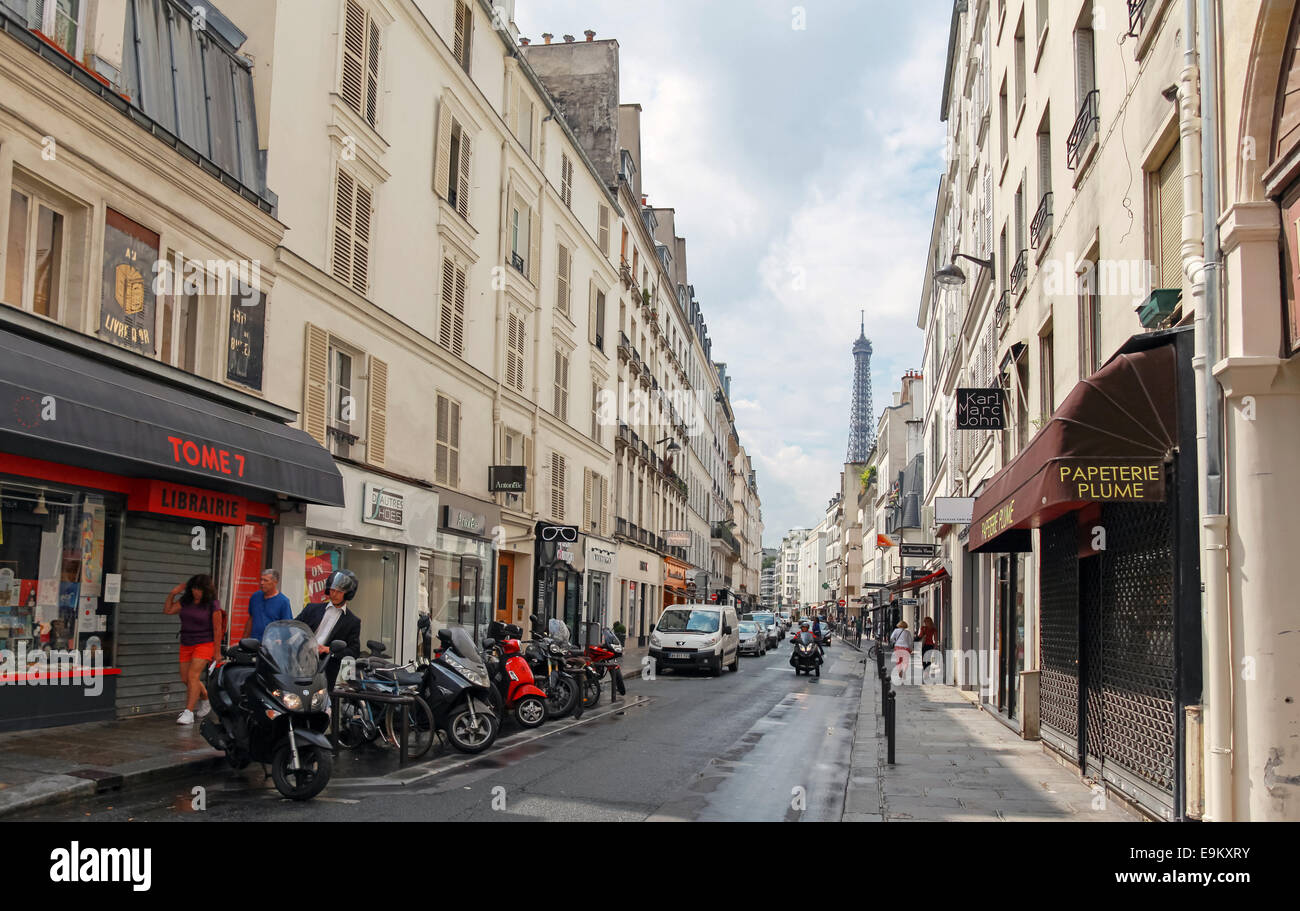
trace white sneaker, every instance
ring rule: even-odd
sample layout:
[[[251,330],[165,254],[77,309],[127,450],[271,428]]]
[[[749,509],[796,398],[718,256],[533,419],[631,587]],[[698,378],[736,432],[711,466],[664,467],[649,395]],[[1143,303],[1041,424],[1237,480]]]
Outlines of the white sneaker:
[[[211,712],[211,708],[209,700],[204,699],[199,701],[199,702],[194,713],[196,719],[202,719]]]
[[[190,725],[194,723],[195,718],[194,714],[191,710],[186,709],[177,717],[177,723],[183,725]]]

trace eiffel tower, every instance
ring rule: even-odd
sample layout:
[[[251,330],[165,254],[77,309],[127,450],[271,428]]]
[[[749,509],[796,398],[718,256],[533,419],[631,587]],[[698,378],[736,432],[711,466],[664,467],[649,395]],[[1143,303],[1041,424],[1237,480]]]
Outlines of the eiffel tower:
[[[875,431],[871,384],[871,364],[872,345],[865,335],[865,311],[863,311],[861,334],[852,347],[855,365],[848,448],[846,463],[865,463],[875,441]]]

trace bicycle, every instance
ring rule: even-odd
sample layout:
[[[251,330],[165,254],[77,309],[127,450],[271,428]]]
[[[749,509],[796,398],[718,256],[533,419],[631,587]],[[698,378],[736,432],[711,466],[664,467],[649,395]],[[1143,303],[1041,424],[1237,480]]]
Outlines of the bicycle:
[[[418,693],[419,680],[403,679],[401,672],[415,673],[415,661],[402,665],[393,665],[377,655],[372,655],[357,661],[358,676],[348,687],[358,693],[355,697],[339,700],[339,745],[345,749],[355,749],[371,742],[383,748],[400,748],[401,728],[401,714],[406,713],[408,759],[419,759],[429,751],[436,737],[436,730],[431,709]],[[379,712],[365,696],[366,692],[409,697],[411,702],[404,704],[385,703]]]

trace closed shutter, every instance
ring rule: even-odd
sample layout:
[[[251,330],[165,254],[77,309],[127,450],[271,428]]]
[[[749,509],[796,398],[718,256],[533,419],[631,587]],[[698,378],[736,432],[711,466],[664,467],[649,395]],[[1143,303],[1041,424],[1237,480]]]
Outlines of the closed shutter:
[[[523,439],[523,463],[527,468],[526,475],[524,501],[524,511],[531,514],[534,510],[534,490],[537,480],[533,472],[534,457],[533,452],[534,447],[532,439],[526,436]]]
[[[328,332],[309,323],[306,327],[304,362],[304,387],[303,430],[323,446],[328,446],[326,425],[327,421],[328,357],[329,345]]]
[[[561,421],[567,421],[567,400],[568,356],[561,351],[557,350],[555,355],[554,370],[554,413]]]
[[[552,518],[557,522],[563,522],[565,515],[565,481],[566,469],[564,456],[553,451],[551,463],[551,508]]]
[[[517,351],[518,341],[519,319],[514,313],[510,311],[508,318],[507,346],[505,364],[505,384],[512,389],[518,389],[519,365]]]
[[[371,355],[370,360],[369,378],[367,385],[369,406],[367,420],[366,458],[369,463],[382,468],[386,461],[387,389],[388,366],[386,362]]]
[[[571,160],[566,155],[562,155],[561,194],[562,201],[565,206],[571,209],[572,201],[572,183],[573,169]]]
[[[1179,146],[1175,146],[1163,164],[1158,175],[1158,254],[1160,264],[1157,287],[1161,289],[1181,289],[1183,285],[1183,274],[1181,258],[1181,233],[1183,212],[1181,159]]]
[[[1091,29],[1078,29],[1075,33],[1076,79],[1076,91],[1077,97],[1076,110],[1081,110],[1088,94],[1095,89],[1095,64],[1093,34]]]
[[[610,234],[610,211],[608,207],[603,204],[599,206],[598,223],[598,246],[603,255],[608,257],[610,252],[609,248]]]
[[[468,206],[470,182],[471,142],[470,138],[462,127],[460,134],[458,165],[456,209],[460,216],[468,221]]]
[[[346,283],[350,283],[352,272],[353,233],[352,229],[355,200],[355,180],[346,170],[340,169],[337,174],[334,218],[335,222],[332,273],[337,280]]]
[[[340,81],[340,96],[359,116],[365,113],[367,13],[355,0],[347,0],[345,10],[342,70]]]
[[[377,117],[380,45],[380,29],[372,17],[368,23],[366,59],[366,110],[364,115],[367,122],[371,127],[375,127],[377,123]]]
[[[541,238],[540,213],[529,210],[529,257],[528,268],[530,281],[536,286],[540,288],[540,252]]]
[[[557,293],[556,308],[566,315],[570,314],[570,253],[567,247],[559,245],[557,255]]]
[[[358,182],[356,196],[354,239],[353,266],[351,286],[358,294],[365,295],[368,289],[368,273],[370,234],[372,210],[371,190]]]
[[[453,400],[450,404],[449,427],[449,459],[448,464],[449,486],[459,488],[459,447],[461,416],[461,405]]]
[[[609,537],[610,487],[607,477],[602,476],[600,479],[600,521],[599,534],[603,537]]]
[[[451,349],[453,342],[453,334],[455,303],[456,270],[454,262],[449,258],[444,258],[443,269],[439,331],[439,342],[444,348]]]
[[[219,530],[213,526],[191,521],[162,520],[130,513],[123,532],[121,550],[122,591],[117,608],[118,663],[122,670],[117,687],[116,710],[119,717],[185,709],[187,695],[185,685],[178,676],[180,618],[161,613],[169,590],[196,574],[213,574]],[[192,528],[202,525],[206,539],[206,550],[194,551]]]
[[[435,144],[435,166],[434,191],[441,199],[449,199],[450,183],[451,134],[454,120],[451,114],[445,94],[439,106],[438,120]]]
[[[449,437],[450,403],[444,396],[438,395],[436,401],[436,441],[435,464],[435,480],[439,485],[448,486],[449,449],[448,444]]]
[[[593,497],[593,474],[590,468],[584,468],[583,507],[583,515],[582,532],[586,534],[592,531]]]

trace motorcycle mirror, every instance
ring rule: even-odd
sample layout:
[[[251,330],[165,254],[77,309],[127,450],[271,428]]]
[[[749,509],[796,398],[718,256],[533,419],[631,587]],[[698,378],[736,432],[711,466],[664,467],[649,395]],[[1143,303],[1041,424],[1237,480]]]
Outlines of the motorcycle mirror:
[[[654,633],[655,628],[655,624],[651,624],[649,628],[650,632]]]
[[[343,652],[347,647],[346,642],[337,639],[330,642],[329,649],[331,655],[337,655]]]

